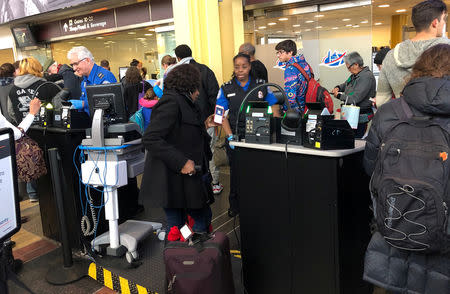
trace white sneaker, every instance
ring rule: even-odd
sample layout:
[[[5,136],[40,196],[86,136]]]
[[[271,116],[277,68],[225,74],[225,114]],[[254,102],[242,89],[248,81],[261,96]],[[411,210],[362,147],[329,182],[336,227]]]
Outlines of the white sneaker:
[[[218,183],[216,184],[214,184],[212,185],[213,193],[214,194],[216,195],[221,193],[223,189],[224,188],[222,184]]]

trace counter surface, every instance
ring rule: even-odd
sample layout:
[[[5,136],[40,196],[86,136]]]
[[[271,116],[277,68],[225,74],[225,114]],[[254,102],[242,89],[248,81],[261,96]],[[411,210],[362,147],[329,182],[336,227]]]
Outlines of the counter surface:
[[[327,150],[323,150],[307,148],[302,146],[292,145],[287,145],[287,151],[287,152],[292,153],[320,156],[331,157],[340,157],[363,151],[365,147],[365,140],[355,140],[355,148],[353,149]],[[277,143],[269,144],[260,144],[240,142],[230,142],[230,144],[237,147],[248,148],[263,150],[273,151],[284,152],[286,151],[286,145]]]

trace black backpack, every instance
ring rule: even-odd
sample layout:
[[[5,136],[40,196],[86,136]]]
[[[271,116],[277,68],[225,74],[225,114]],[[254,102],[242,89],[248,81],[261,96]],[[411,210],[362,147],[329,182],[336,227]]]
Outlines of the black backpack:
[[[423,117],[414,117],[410,107],[402,97],[391,102],[399,119],[385,134],[382,140],[370,186],[376,219],[378,228],[387,243],[396,248],[412,252],[432,253],[448,251],[450,246],[450,234],[447,230],[449,213],[450,195],[450,159],[448,159],[450,139],[448,130],[444,129],[445,124],[439,122],[439,118]]]

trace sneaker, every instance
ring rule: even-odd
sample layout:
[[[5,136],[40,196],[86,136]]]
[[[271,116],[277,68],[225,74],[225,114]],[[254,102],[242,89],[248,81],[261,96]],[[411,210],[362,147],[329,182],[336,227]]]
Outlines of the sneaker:
[[[218,183],[216,184],[214,184],[212,185],[213,193],[214,194],[216,195],[221,193],[222,192],[224,188],[222,184]]]

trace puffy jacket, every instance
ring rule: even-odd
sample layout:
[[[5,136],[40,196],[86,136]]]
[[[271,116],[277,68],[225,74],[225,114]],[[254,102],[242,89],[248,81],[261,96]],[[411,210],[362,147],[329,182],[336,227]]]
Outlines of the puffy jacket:
[[[381,234],[375,233],[372,237],[366,253],[363,279],[395,293],[420,294],[450,293],[450,253],[445,255],[441,254],[431,255],[418,254],[401,251],[387,244]],[[450,133],[450,77],[438,78],[422,77],[410,81],[405,87],[403,93],[405,101],[409,104],[415,116],[426,116],[439,117],[442,126]],[[393,103],[399,103],[401,100],[393,100],[381,106],[375,116],[367,139],[364,157],[364,167],[370,176],[374,170],[375,164],[383,136],[398,119],[393,107]]]

